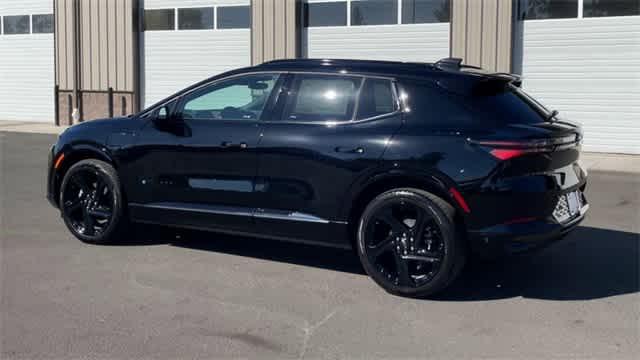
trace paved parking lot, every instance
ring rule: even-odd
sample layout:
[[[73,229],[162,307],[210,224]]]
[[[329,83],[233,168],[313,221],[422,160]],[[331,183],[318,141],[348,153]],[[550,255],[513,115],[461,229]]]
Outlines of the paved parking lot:
[[[367,278],[351,252],[204,233],[182,233],[160,228],[137,228],[134,242],[118,246],[90,246],[73,239],[44,197],[46,151],[55,138],[51,135],[0,133],[0,324],[1,358],[261,358],[362,358],[574,358],[631,359],[640,354],[640,315],[639,276],[640,176],[622,173],[591,172],[588,196],[592,205],[589,217],[568,239],[533,256],[489,264],[473,264],[451,291],[433,300],[411,300],[388,295]]]

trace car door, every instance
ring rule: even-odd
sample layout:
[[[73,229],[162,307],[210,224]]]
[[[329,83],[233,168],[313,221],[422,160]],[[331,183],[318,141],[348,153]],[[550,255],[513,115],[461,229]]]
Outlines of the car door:
[[[402,120],[394,85],[391,79],[335,74],[310,74],[300,73],[290,75],[280,97],[274,116],[264,123],[259,148],[259,163],[257,183],[257,193],[260,203],[255,215],[256,226],[266,235],[338,245],[344,245],[347,221],[339,212],[352,184],[376,167],[391,136],[401,126]]]
[[[169,126],[152,123],[142,136],[152,140],[158,153],[162,154],[164,161],[156,161],[157,169],[150,169],[148,181],[152,184],[152,202],[144,206],[153,213],[151,217],[164,217],[167,223],[176,225],[247,232],[253,231],[252,213],[256,206],[255,183],[258,159],[256,149],[259,139],[262,114],[267,111],[269,99],[279,77],[277,73],[259,73],[232,77],[200,87],[182,96],[177,103]],[[158,146],[159,141],[165,146]]]

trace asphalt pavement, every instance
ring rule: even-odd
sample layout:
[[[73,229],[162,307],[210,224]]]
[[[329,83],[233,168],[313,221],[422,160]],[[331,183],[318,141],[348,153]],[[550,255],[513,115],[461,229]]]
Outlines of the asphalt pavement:
[[[130,242],[116,246],[94,246],[81,243],[69,234],[58,214],[45,200],[46,156],[54,135],[0,132],[0,358],[86,358],[123,359],[226,358],[281,359],[468,358],[541,359],[562,358],[633,359],[640,355],[640,174],[591,171],[587,194],[592,208],[585,222],[564,241],[531,256],[471,265],[451,290],[432,300],[407,299],[386,294],[365,275],[354,254],[348,251],[199,232],[185,232],[153,227],[137,227]]]

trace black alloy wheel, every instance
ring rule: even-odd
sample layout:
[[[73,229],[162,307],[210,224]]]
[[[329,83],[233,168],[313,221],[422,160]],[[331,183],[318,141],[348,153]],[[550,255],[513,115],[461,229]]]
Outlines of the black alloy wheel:
[[[432,194],[416,189],[397,189],[382,194],[373,200],[365,210],[361,219],[358,234],[358,251],[365,270],[378,284],[391,293],[407,296],[423,297],[435,293],[450,284],[457,276],[464,263],[465,254],[453,220],[454,210],[448,203]]]
[[[97,160],[84,160],[72,166],[65,175],[61,188],[60,207],[64,221],[67,226],[77,238],[85,242],[102,244],[113,242],[123,226],[122,206],[120,186],[115,169],[107,163]]]

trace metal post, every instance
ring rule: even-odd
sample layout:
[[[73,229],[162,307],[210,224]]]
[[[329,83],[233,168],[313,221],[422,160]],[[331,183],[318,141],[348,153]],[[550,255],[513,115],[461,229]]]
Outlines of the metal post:
[[[113,93],[113,89],[114,88],[110,87],[108,89],[108,106],[109,116],[111,119],[114,115],[114,110]]]
[[[58,126],[60,125],[59,112],[59,85],[55,85],[54,88],[54,110],[55,114],[54,119],[54,123],[57,127]]]

